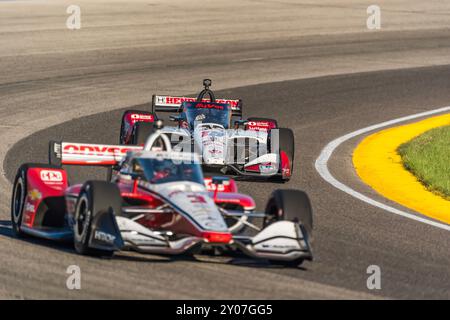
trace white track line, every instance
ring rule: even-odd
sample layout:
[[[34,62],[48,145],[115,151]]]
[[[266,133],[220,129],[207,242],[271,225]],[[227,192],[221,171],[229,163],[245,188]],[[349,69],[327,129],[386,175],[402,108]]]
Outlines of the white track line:
[[[348,140],[371,131],[399,123],[444,112],[450,111],[450,106],[441,108],[437,109],[404,117],[388,121],[361,129],[350,133],[336,139],[327,144],[325,148],[321,152],[315,163],[315,167],[322,178],[335,187],[360,200],[374,206],[395,214],[445,230],[450,231],[450,225],[441,223],[422,217],[417,216],[384,204],[368,197],[352,189],[348,186],[339,181],[329,172],[328,166],[328,162],[335,149]]]

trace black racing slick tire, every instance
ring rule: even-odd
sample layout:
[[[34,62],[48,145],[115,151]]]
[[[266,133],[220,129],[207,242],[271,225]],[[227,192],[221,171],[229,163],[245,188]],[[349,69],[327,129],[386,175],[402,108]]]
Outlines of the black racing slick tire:
[[[22,165],[21,165],[17,172],[16,176],[14,180],[12,195],[11,200],[11,221],[13,233],[18,237],[22,237],[25,235],[21,228],[25,203],[26,198],[28,193],[27,180],[27,174],[29,169],[34,168],[58,168],[60,167],[47,164],[27,163]]]
[[[277,221],[290,221],[298,224],[303,234],[305,242],[310,246],[310,238],[312,234],[313,226],[313,219],[311,202],[308,196],[305,192],[299,190],[291,189],[282,190],[278,189],[273,192],[267,204],[265,211],[267,217],[263,220],[263,226],[264,228]],[[298,266],[304,261],[302,259],[291,261],[271,261],[271,263],[293,266]]]
[[[27,165],[22,165],[19,169],[17,173],[14,181],[13,190],[11,201],[11,221],[13,233],[18,237],[22,237],[24,234],[20,228],[22,223],[23,213],[27,191]]]
[[[295,141],[294,134],[292,130],[288,128],[279,128],[278,131],[279,139],[278,137],[279,144],[279,148],[280,156],[281,158],[281,152],[284,152],[289,160],[290,168],[289,166],[290,171],[290,175],[285,175],[284,176],[280,168],[279,174],[279,178],[275,180],[282,182],[288,182],[293,174],[294,165],[295,145]]]
[[[145,122],[137,122],[134,126],[133,130],[132,139],[132,144],[135,145],[145,145],[146,142],[149,136],[155,132],[155,128],[153,123]]]
[[[120,192],[118,188],[115,184],[103,181],[88,181],[83,186],[80,192],[75,209],[74,220],[74,246],[76,251],[80,254],[85,255],[110,257],[114,254],[114,250],[104,250],[94,249],[89,247],[89,241],[91,237],[92,229],[92,222],[97,214],[107,211],[112,209],[115,214],[120,214],[122,209],[122,200]]]

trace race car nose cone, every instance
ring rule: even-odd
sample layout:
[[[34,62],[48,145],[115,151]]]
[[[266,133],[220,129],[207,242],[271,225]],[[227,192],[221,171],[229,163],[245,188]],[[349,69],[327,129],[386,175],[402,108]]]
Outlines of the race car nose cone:
[[[225,232],[213,232],[207,231],[202,233],[202,236],[206,242],[211,243],[223,243],[227,244],[231,242],[232,241],[232,237],[231,233]]]

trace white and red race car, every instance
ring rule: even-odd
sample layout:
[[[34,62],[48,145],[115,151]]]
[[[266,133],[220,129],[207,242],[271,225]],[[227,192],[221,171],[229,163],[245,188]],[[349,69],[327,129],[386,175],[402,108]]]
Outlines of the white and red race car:
[[[127,110],[123,115],[120,136],[120,144],[133,145],[144,144],[148,136],[155,130],[153,124],[158,118],[158,112],[171,112],[170,120],[176,122],[176,126],[162,128],[163,132],[169,136],[175,150],[198,153],[205,171],[218,172],[235,177],[260,178],[284,182],[292,177],[295,149],[293,130],[286,128],[279,128],[276,120],[265,118],[254,118],[242,119],[242,100],[216,99],[213,92],[209,88],[211,82],[207,78],[204,82],[205,89],[195,98],[154,95],[152,101],[152,111]]]
[[[201,167],[195,154],[182,153],[173,151],[169,140],[161,131],[156,131],[143,146],[119,146],[61,142],[50,142],[50,164],[24,164],[20,168],[15,179],[11,205],[12,230],[19,236],[25,234],[55,240],[73,240],[76,251],[81,254],[109,256],[120,250],[130,249],[145,253],[177,255],[197,252],[206,246],[238,250],[251,257],[268,259],[272,261],[298,265],[305,259],[312,260],[310,237],[312,230],[312,215],[309,199],[304,192],[296,190],[276,190],[268,200],[265,212],[261,213],[255,212],[255,202],[251,197],[238,193],[235,182],[228,177],[204,178]],[[83,184],[69,185],[66,172],[61,165],[116,166],[110,181],[88,181]],[[260,227],[250,222],[251,217],[261,219]],[[246,227],[254,230],[253,235],[241,231]],[[163,147],[154,148],[158,140],[163,140]]]

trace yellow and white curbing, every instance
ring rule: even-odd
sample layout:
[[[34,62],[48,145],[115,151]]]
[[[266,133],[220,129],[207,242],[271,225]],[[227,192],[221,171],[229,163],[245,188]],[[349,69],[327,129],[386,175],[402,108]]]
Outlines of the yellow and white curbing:
[[[444,114],[413,123],[382,130],[365,138],[357,147],[354,151],[353,156],[353,164],[358,175],[363,181],[383,196],[408,208],[434,219],[450,224],[450,201],[443,198],[427,190],[425,186],[411,173],[404,168],[401,158],[397,151],[398,147],[402,144],[409,141],[414,138],[431,129],[447,125],[450,125],[450,114]]]

